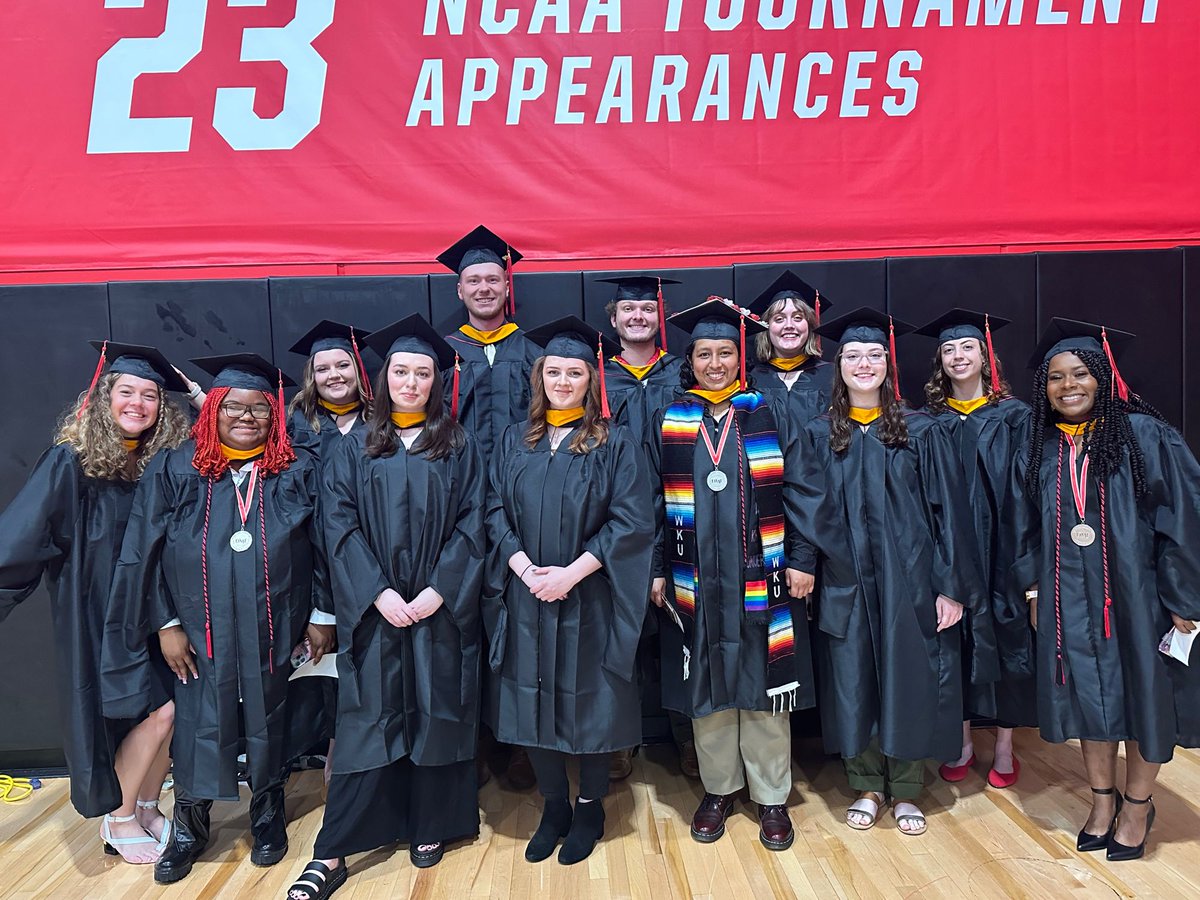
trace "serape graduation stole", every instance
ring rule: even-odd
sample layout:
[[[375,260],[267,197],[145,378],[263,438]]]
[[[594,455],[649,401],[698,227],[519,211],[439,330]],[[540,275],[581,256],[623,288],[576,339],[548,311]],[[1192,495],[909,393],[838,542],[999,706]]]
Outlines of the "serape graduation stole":
[[[743,614],[749,621],[766,626],[768,643],[767,693],[779,712],[792,709],[798,684],[794,659],[794,634],[790,598],[786,591],[784,539],[783,460],[774,418],[761,394],[746,391],[731,398],[736,453],[745,450],[758,518],[762,554],[748,553],[744,467],[738,466],[737,486],[741,516],[743,574]],[[695,527],[695,496],[697,480],[703,485],[705,472],[698,479],[694,470],[695,445],[703,420],[705,404],[698,396],[686,395],[667,407],[662,426],[662,474],[666,514],[666,553],[674,590],[672,610],[683,632],[684,680],[690,676],[690,653],[694,631],[698,578]]]

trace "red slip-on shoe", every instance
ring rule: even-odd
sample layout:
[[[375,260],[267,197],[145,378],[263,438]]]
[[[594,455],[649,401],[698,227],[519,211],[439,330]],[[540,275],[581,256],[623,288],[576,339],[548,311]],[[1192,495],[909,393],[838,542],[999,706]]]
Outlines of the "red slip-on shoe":
[[[987,783],[992,787],[1001,789],[1010,787],[1016,783],[1020,774],[1020,763],[1014,754],[1013,761],[1013,771],[1010,773],[999,773],[994,767],[989,770],[987,777]]]
[[[947,764],[940,765],[938,771],[940,777],[946,782],[955,783],[963,781],[966,777],[969,769],[976,763],[976,756],[973,752],[966,764],[961,766],[954,766]]]

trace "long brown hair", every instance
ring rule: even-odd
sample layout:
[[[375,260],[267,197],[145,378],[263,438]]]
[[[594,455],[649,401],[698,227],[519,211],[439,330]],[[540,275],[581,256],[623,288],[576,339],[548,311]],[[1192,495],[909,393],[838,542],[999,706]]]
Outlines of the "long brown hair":
[[[947,398],[953,396],[952,386],[941,362],[941,344],[935,352],[931,374],[924,387],[924,392],[927,410],[933,414],[948,411]],[[994,361],[1000,385],[992,385],[990,360],[986,345],[982,342],[978,342],[982,365],[981,375],[984,394],[989,405],[997,403],[1011,396],[1011,389],[1004,377],[999,358]]]
[[[321,429],[321,417],[318,413],[320,398],[315,380],[314,361],[315,354],[308,358],[303,370],[302,387],[293,398],[288,407],[288,416],[299,410],[313,431],[319,433]],[[353,354],[347,354],[350,358],[352,368],[355,374],[357,395],[361,408],[365,412],[368,408],[368,400],[364,379],[357,361]]]
[[[816,318],[814,310],[804,300],[793,297],[787,297],[770,304],[762,317],[763,322],[769,325],[771,318],[785,308],[788,303],[792,303],[803,316],[809,327],[808,336],[800,352],[810,357],[817,357],[821,356],[820,338],[816,331]],[[762,362],[767,362],[776,355],[768,331],[763,331],[755,336],[755,348],[757,359]]]
[[[426,419],[423,430],[414,443],[411,452],[424,454],[428,459],[436,460],[444,458],[465,445],[465,429],[445,409],[443,380],[435,360],[432,366],[433,378],[426,406]],[[402,443],[391,419],[392,405],[387,377],[391,359],[389,354],[384,366],[377,375],[373,387],[374,400],[370,409],[365,447],[366,455],[370,458],[390,457],[396,453]]]
[[[887,447],[906,447],[908,442],[908,430],[904,415],[904,402],[896,399],[890,358],[885,348],[887,363],[886,373],[880,388],[881,418],[880,439]],[[851,428],[849,392],[841,373],[842,348],[840,346],[834,360],[837,372],[833,379],[830,410],[830,447],[836,453],[842,453],[850,446]]]
[[[126,468],[129,456],[125,448],[123,436],[111,412],[111,393],[120,374],[111,372],[101,376],[89,400],[86,390],[63,416],[55,437],[55,444],[67,444],[75,450],[84,473],[87,477],[109,480],[135,481],[140,477],[148,463],[159,450],[176,448],[186,440],[190,426],[186,417],[168,398],[165,391],[158,385],[159,411],[155,423],[140,436],[133,476]]]
[[[607,442],[609,434],[609,422],[601,415],[601,400],[598,373],[595,365],[585,361],[584,364],[589,374],[589,383],[584,405],[584,416],[568,446],[571,452],[579,454],[587,453],[602,446]],[[543,372],[545,360],[544,356],[537,359],[533,366],[531,374],[531,396],[528,421],[524,440],[527,447],[533,449],[548,431],[546,415],[550,405],[545,392]]]

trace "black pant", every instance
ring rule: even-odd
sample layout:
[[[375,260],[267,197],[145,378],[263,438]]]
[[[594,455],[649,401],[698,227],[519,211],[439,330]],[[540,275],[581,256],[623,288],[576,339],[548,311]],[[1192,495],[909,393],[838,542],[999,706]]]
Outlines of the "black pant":
[[[579,759],[579,796],[586,800],[596,800],[604,797],[608,792],[611,753],[573,755],[558,751],[535,748],[526,748],[537,779],[539,790],[544,798],[556,800],[569,800],[570,791],[566,767],[568,758]]]

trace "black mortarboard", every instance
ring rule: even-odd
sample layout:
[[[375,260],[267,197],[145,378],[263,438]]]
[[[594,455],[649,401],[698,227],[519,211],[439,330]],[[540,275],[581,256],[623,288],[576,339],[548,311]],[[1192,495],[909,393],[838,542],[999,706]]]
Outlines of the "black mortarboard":
[[[616,291],[613,300],[617,302],[625,300],[642,301],[659,301],[659,285],[679,284],[679,280],[649,275],[632,275],[616,277],[595,279],[599,283],[616,284]]]
[[[215,377],[209,390],[224,387],[238,389],[253,390],[270,393],[276,390],[280,377],[284,387],[295,386],[295,382],[257,353],[235,353],[208,357],[194,358],[191,362]]]
[[[156,348],[140,345],[92,340],[90,345],[98,351],[103,350],[104,356],[107,360],[111,360],[107,371],[116,374],[127,374],[152,381],[167,390],[187,393],[189,389],[187,383]]]
[[[290,348],[290,352],[307,357],[311,357],[319,352],[336,349],[344,351],[357,358],[355,343],[364,343],[370,332],[350,325],[328,320],[323,320],[312,328]]]
[[[471,266],[486,263],[492,263],[507,269],[522,259],[522,254],[511,248],[504,240],[481,224],[471,232],[459,240],[437,257],[438,261],[455,273],[461,275],[465,269]]]
[[[890,317],[884,312],[864,306],[825,323],[815,330],[821,335],[830,338],[841,344],[852,342],[879,343],[887,347],[889,343],[889,327],[897,336],[913,331],[912,325]]]
[[[752,333],[766,330],[766,325],[756,316],[740,308],[727,299],[713,296],[699,304],[670,316],[668,321],[690,333],[693,340],[706,339],[726,339],[738,342],[740,337],[740,323],[744,321],[747,332]]]
[[[447,370],[455,365],[456,356],[454,350],[420,314],[413,314],[373,332],[366,342],[384,361],[386,367],[392,354],[398,352],[407,352],[427,355],[434,360],[440,370]]]
[[[525,333],[525,337],[545,350],[543,354],[582,360],[597,366],[597,357],[598,345],[602,342],[606,359],[621,354],[621,346],[608,338],[576,316],[571,315],[541,326]]]
[[[1010,320],[981,312],[959,308],[954,308],[918,329],[914,333],[936,338],[939,345],[947,341],[973,338],[984,341],[986,329],[996,330],[1010,324]]]
[[[831,308],[833,304],[815,288],[810,285],[788,268],[778,276],[770,285],[748,304],[749,309],[761,317],[774,302],[785,299],[799,299],[815,310],[818,324],[822,314]]]
[[[1114,355],[1120,353],[1135,336],[1130,333],[1091,323],[1063,318],[1052,318],[1043,333],[1030,362],[1030,368],[1038,368],[1059,353],[1086,350],[1105,353],[1104,341],[1105,335]]]

